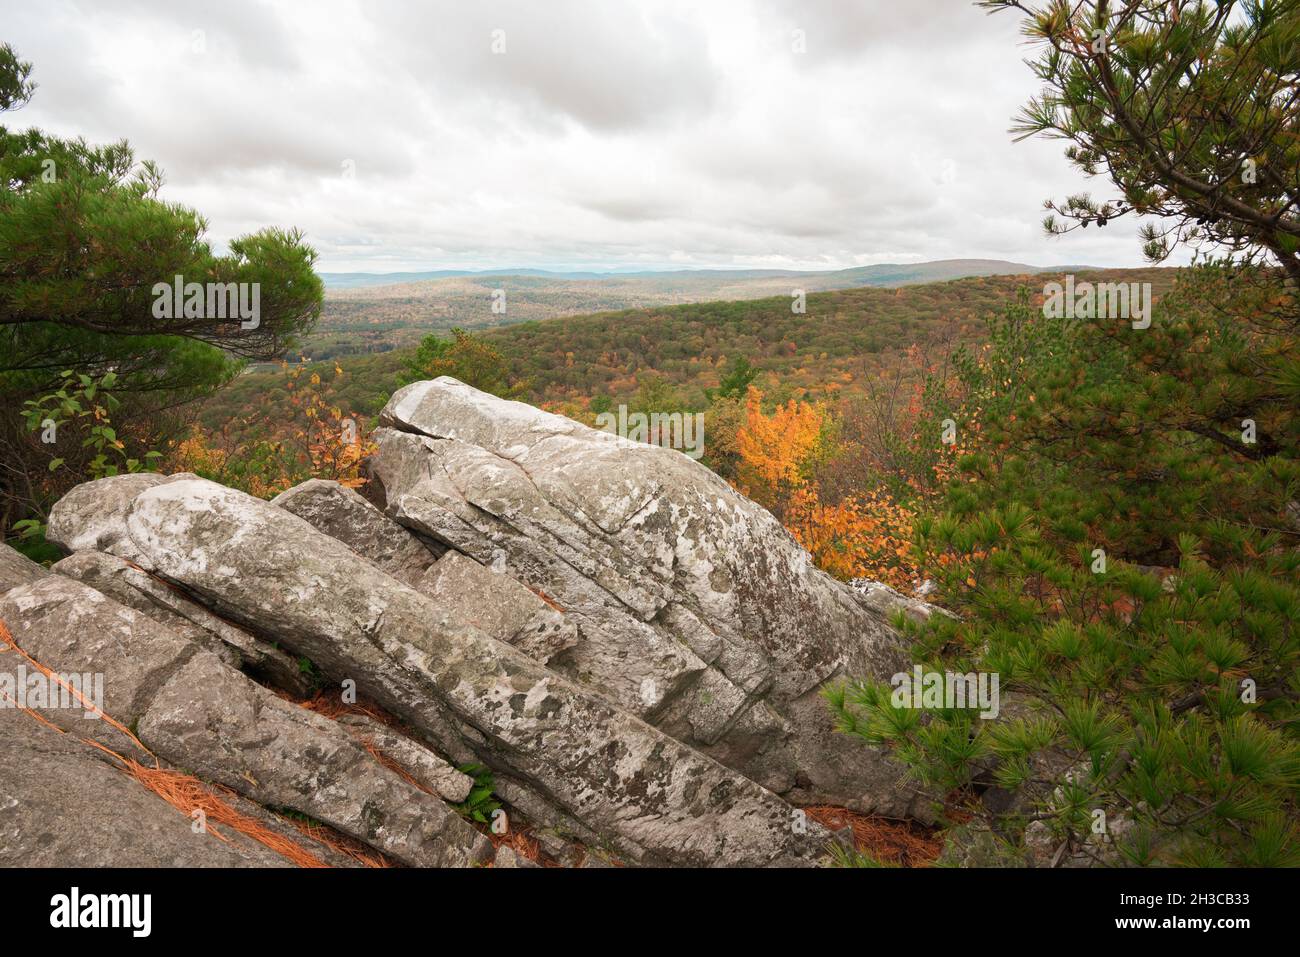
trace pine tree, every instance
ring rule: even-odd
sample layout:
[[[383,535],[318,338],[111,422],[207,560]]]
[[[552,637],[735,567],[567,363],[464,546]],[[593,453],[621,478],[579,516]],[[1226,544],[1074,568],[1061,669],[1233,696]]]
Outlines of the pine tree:
[[[1000,846],[1006,861],[1210,865],[1299,865],[1300,535],[1300,348],[1292,230],[1295,188],[1296,3],[1260,1],[1233,20],[1232,4],[1056,3],[1027,14],[1026,32],[1049,46],[1036,70],[1050,89],[1029,105],[1024,131],[1062,133],[1076,142],[1069,155],[1088,172],[1107,171],[1125,198],[1111,207],[1076,197],[1059,210],[1083,225],[1130,211],[1173,215],[1173,232],[1146,236],[1148,253],[1164,254],[1156,239],[1216,244],[1225,256],[1184,272],[1144,325],[1127,315],[1059,316],[1028,291],[991,322],[987,346],[958,354],[955,380],[931,392],[915,439],[920,449],[934,449],[946,421],[966,444],[943,491],[943,507],[915,519],[915,543],[954,617],[900,622],[923,669],[999,676],[1001,714],[987,721],[968,708],[907,709],[882,682],[859,681],[826,689],[842,730],[890,747],[953,821],[975,819],[952,833],[954,846],[980,832]],[[1228,182],[1222,159],[1250,144],[1277,178],[1253,191]],[[1108,54],[1092,46],[1094,28],[1110,38]],[[1124,119],[1129,109],[1146,118],[1136,128]],[[1152,153],[1151,137],[1175,160]]]
[[[988,10],[1019,10],[1025,36],[1043,50],[1031,66],[1045,89],[1027,104],[1011,130],[1022,138],[1041,135],[1068,140],[1067,159],[1087,176],[1107,175],[1116,191],[1114,199],[1099,201],[1086,193],[1048,204],[1047,230],[1055,235],[1096,224],[1099,229],[1124,217],[1157,216],[1143,226],[1144,250],[1152,261],[1162,261],[1177,244],[1227,251],[1249,259],[1265,258],[1280,267],[1292,281],[1300,281],[1300,141],[1296,137],[1300,51],[1300,4],[1295,0],[1172,0],[1094,0],[1030,3],[1019,0],[978,0]]]
[[[204,238],[208,223],[195,211],[159,198],[163,173],[150,161],[139,163],[125,141],[103,147],[55,137],[34,129],[19,131],[0,126],[0,407],[14,410],[59,390],[67,372],[95,381],[112,372],[115,397],[123,404],[114,419],[118,439],[149,445],[168,427],[162,412],[217,388],[238,373],[242,359],[277,359],[318,317],[324,290],[313,270],[315,254],[296,231],[271,228],[232,240],[227,253],[218,256]],[[59,489],[48,484],[46,464],[53,455],[64,459],[75,482],[79,436],[74,426],[53,447],[35,440],[20,415],[0,419],[0,493],[3,528],[28,514],[40,515]],[[175,283],[177,275],[186,283],[245,284],[249,301],[256,287],[259,307],[256,321],[224,318],[207,309],[182,309],[163,319],[155,286]],[[33,96],[32,68],[7,45],[0,45],[0,112],[20,109]]]

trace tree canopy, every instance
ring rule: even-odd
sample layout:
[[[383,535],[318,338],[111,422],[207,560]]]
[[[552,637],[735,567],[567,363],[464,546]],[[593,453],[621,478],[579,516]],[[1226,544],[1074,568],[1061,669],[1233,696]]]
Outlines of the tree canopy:
[[[1251,260],[1261,254],[1300,281],[1300,141],[1300,4],[1294,0],[1221,0],[1212,4],[1194,0],[1095,0],[1028,3],[1017,0],[981,0],[980,7],[1021,12],[1024,36],[1044,49],[1030,66],[1045,88],[1025,106],[1011,130],[1022,138],[1041,134],[1068,140],[1067,158],[1085,174],[1109,176],[1118,194],[1102,201],[1084,193],[1048,203],[1047,230],[1056,233],[1108,223],[1129,215],[1159,217],[1141,227],[1147,256],[1162,261],[1178,243],[1235,253]]]
[[[957,439],[945,469],[915,476],[914,560],[937,584],[939,601],[957,617],[935,615],[923,624],[901,619],[923,672],[999,676],[1003,715],[987,722],[965,707],[902,707],[886,683],[863,680],[826,691],[842,730],[891,747],[950,821],[949,857],[967,863],[1073,863],[1279,866],[1300,864],[1300,749],[1296,722],[1300,693],[1300,355],[1295,274],[1297,3],[1248,3],[983,3],[1022,11],[1026,35],[1049,47],[1033,68],[1049,90],[1031,102],[1017,131],[1068,137],[1070,160],[1120,186],[1121,198],[1106,204],[1075,196],[1055,209],[1079,228],[1130,213],[1160,217],[1146,231],[1147,253],[1163,258],[1171,243],[1195,243],[1208,260],[1183,272],[1143,328],[1115,315],[1050,315],[1028,291],[991,319],[987,343],[959,350],[948,374],[932,374],[913,436],[920,462],[947,437]],[[1242,160],[1254,159],[1260,179],[1241,179]]]

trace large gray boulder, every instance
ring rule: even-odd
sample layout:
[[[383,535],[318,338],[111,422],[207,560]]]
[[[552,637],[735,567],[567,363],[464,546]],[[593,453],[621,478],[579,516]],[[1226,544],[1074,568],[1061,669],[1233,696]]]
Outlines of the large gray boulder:
[[[300,517],[398,579],[411,585],[458,619],[472,624],[492,637],[509,642],[543,664],[578,641],[577,628],[556,609],[512,577],[483,566],[459,552],[423,540],[387,516],[354,491],[335,482],[311,479],[276,496],[272,503]]]
[[[887,677],[908,667],[885,609],[823,573],[770,513],[740,495],[706,468],[677,451],[629,441],[523,404],[499,399],[445,377],[408,386],[395,394],[382,412],[373,472],[384,488],[388,513],[400,523],[512,577],[554,602],[579,631],[580,641],[550,661],[551,668],[792,800],[832,803],[894,815],[925,815],[925,808],[900,781],[900,769],[856,740],[835,733],[819,689],[844,675]]]
[[[814,862],[822,855],[829,834],[815,824],[804,828],[791,807],[766,789],[611,704],[605,696],[564,679],[509,644],[492,637],[285,510],[214,483],[190,479],[153,484],[130,498],[115,491],[106,496],[111,517],[81,506],[80,514],[102,531],[89,544],[130,558],[152,573],[181,586],[210,609],[256,633],[274,634],[285,648],[310,659],[333,681],[354,680],[359,692],[421,732],[458,761],[464,753],[490,764],[508,787],[577,821],[584,832],[634,859],[652,863],[744,866]]]
[[[436,545],[431,549],[411,532],[389,518],[355,491],[335,482],[318,479],[310,479],[277,495],[272,503],[302,518],[324,533],[342,542],[399,580],[413,583],[431,567],[445,549]]]
[[[451,609],[489,635],[512,644],[536,660],[545,663],[578,643],[578,629],[564,614],[509,575],[486,567],[458,552],[450,550],[414,583],[416,589],[442,606]]]
[[[93,480],[75,487],[62,497],[52,508],[47,522],[46,539],[70,553],[85,551],[111,552],[122,558],[133,561],[135,557],[122,537],[124,513],[139,492],[157,485],[196,477],[189,473],[166,476],[156,473],[143,472]]]
[[[0,675],[44,674],[43,668],[58,677],[58,687],[75,688],[82,696],[46,693],[38,700],[29,688],[25,716],[7,700],[0,719],[19,715],[25,729],[48,728],[64,731],[63,740],[95,759],[107,756],[103,748],[151,767],[158,760],[240,793],[262,807],[295,809],[400,861],[417,866],[469,866],[491,858],[491,845],[430,790],[387,767],[343,725],[287,701],[251,680],[194,640],[76,580],[57,574],[49,574],[0,595],[0,618],[9,630],[12,644],[0,644]],[[52,818],[81,812],[80,795],[69,796],[73,812],[59,799],[49,802],[45,813]],[[39,680],[31,688],[48,687],[51,682]]]
[[[450,803],[460,803],[468,798],[474,786],[473,778],[455,768],[417,740],[365,714],[349,713],[341,716],[337,719],[363,746],[392,761],[427,792],[436,794]]]
[[[90,586],[52,573],[30,584],[18,586],[0,596],[0,614],[20,652],[0,645],[0,671],[12,675],[24,672],[32,676],[41,665],[63,679],[56,689],[46,681],[33,680],[58,694],[58,699],[32,704],[45,720],[79,738],[84,737],[138,760],[148,760],[133,740],[104,718],[105,714],[129,729],[142,718],[158,690],[201,648],[137,611],[117,603]],[[60,690],[65,687],[77,689],[82,699]]]
[[[469,866],[491,857],[492,846],[442,801],[381,764],[335,722],[283,700],[207,654],[194,656],[157,694],[139,724],[138,735],[154,752],[202,777],[233,789],[264,806],[294,809],[331,826],[411,866]]]

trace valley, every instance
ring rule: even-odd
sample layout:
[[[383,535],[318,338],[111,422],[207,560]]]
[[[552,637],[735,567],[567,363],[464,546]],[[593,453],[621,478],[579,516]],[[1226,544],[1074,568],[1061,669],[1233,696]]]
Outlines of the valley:
[[[865,287],[889,288],[977,276],[1026,275],[1050,269],[991,259],[956,259],[908,264],[884,264],[829,271],[764,270],[691,270],[629,273],[549,272],[538,270],[372,274],[322,274],[326,290],[322,319],[304,342],[304,352],[317,359],[391,351],[416,344],[423,335],[459,327],[472,331],[555,317],[713,301],[739,301],[791,295],[797,288],[809,293]],[[504,311],[493,311],[494,295],[504,303]],[[1049,267],[1054,271],[1084,267]]]

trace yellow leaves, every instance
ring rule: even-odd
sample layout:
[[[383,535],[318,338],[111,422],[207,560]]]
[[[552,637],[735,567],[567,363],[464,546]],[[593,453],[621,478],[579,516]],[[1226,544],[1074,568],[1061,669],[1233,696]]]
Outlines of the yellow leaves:
[[[803,470],[818,449],[825,415],[821,407],[792,399],[769,416],[764,414],[761,407],[762,393],[751,385],[746,398],[745,423],[737,432],[736,444],[740,459],[738,475],[748,494],[769,508],[790,489],[796,489],[804,484]]]
[[[170,471],[194,472],[199,474],[220,472],[226,460],[226,451],[211,447],[207,436],[196,429],[190,436],[177,444],[169,460]]]

